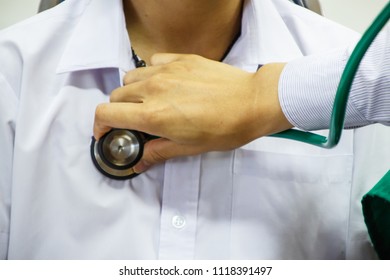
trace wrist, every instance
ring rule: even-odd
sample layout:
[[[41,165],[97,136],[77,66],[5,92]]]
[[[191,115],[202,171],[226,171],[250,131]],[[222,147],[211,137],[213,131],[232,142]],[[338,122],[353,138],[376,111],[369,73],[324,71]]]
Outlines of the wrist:
[[[278,95],[279,78],[286,64],[280,63],[271,63],[263,66],[254,74],[253,89],[256,95],[255,98],[256,102],[255,103],[256,127],[254,129],[256,138],[286,130],[293,126],[285,116],[281,107]]]

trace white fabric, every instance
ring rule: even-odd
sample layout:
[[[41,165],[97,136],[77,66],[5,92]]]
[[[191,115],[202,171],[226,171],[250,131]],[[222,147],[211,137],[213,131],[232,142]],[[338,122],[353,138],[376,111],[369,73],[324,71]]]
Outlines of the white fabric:
[[[307,259],[374,258],[359,208],[360,192],[370,188],[388,166],[389,151],[381,152],[381,158],[369,158],[364,148],[364,138],[378,133],[374,127],[362,132],[346,131],[336,149],[326,150],[291,141],[265,137],[231,152],[217,152],[171,160],[131,180],[118,182],[105,177],[96,170],[90,158],[90,142],[96,105],[107,101],[111,90],[119,86],[123,73],[134,68],[120,0],[68,0],[55,8],[0,33],[0,256],[12,259]],[[245,3],[241,37],[224,62],[255,72],[258,64],[289,60],[333,47],[351,43],[357,35],[285,0],[252,0]],[[359,173],[363,163],[371,167],[369,174]],[[374,137],[370,150],[380,150]],[[384,133],[382,140],[389,139],[389,135]]]

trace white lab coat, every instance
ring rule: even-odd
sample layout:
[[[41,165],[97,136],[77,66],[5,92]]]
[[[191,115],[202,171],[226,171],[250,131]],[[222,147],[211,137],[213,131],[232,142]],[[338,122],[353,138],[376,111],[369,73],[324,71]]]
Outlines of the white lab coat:
[[[100,103],[107,102],[111,91],[121,85],[121,78],[125,72],[134,68],[120,0],[68,0],[59,6],[2,32],[0,40],[0,257],[12,259],[318,259],[374,258],[360,211],[360,197],[388,168],[389,150],[384,150],[378,143],[389,143],[389,134],[374,126],[360,131],[345,131],[340,144],[335,149],[327,150],[292,141],[273,138],[262,138],[234,151],[209,153],[198,156],[173,159],[131,180],[123,181],[111,180],[98,172],[91,161],[90,146],[95,107]],[[297,57],[349,43],[356,38],[356,34],[284,0],[252,0],[245,3],[241,36],[224,62],[254,72],[259,64],[275,61],[287,61]]]

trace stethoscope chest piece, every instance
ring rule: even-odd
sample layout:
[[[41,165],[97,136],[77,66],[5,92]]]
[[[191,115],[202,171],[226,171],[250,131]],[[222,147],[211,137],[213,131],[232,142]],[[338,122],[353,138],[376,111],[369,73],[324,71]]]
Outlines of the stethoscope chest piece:
[[[140,160],[143,154],[143,148],[145,139],[143,134],[137,131],[122,129],[113,129],[97,141],[92,136],[91,149],[91,155],[93,162],[98,170],[105,175],[113,179],[123,180],[132,178],[139,175],[133,171],[134,165]]]

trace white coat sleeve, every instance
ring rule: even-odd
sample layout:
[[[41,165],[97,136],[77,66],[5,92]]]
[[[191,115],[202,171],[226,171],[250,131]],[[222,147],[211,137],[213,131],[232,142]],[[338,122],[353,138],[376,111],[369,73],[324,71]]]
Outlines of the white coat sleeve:
[[[279,83],[279,99],[284,113],[291,124],[304,130],[313,130],[329,128],[329,124],[335,96],[341,76],[352,49],[340,49],[325,54],[308,56],[288,63],[282,73]],[[348,103],[345,121],[345,128],[354,128],[376,123],[390,125],[390,26],[379,35],[366,54],[361,63],[352,85]]]
[[[12,180],[13,156],[13,147],[15,132],[15,118],[18,102],[14,91],[0,71],[0,259],[5,259],[7,256],[9,235],[10,219],[11,194]]]

